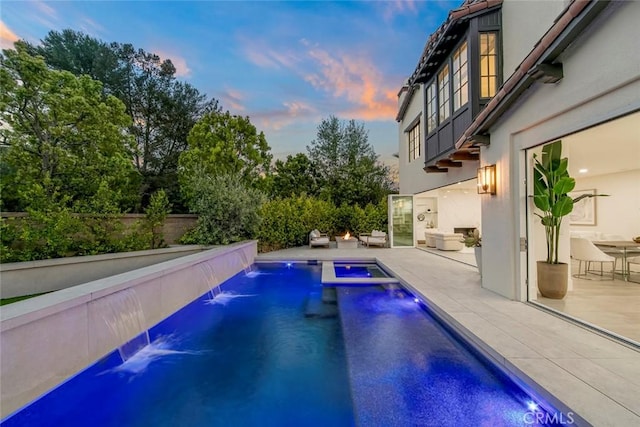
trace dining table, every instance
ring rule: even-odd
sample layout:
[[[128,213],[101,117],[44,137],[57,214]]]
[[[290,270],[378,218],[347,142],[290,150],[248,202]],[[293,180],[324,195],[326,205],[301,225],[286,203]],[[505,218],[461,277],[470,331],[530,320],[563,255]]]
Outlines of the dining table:
[[[597,246],[603,248],[614,248],[622,250],[622,267],[621,274],[624,280],[628,282],[629,276],[629,272],[627,266],[627,257],[630,250],[638,249],[638,253],[640,256],[640,244],[631,240],[613,240],[609,241],[592,241]]]

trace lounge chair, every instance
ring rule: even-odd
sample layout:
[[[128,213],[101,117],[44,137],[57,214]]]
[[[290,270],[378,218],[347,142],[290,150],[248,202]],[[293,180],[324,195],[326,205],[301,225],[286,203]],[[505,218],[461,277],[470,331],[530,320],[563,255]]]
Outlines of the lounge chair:
[[[368,247],[373,245],[376,246],[386,247],[387,243],[387,233],[382,231],[374,230],[370,233],[362,233],[359,235],[359,239],[362,243]]]
[[[322,233],[316,229],[310,232],[309,237],[309,247],[311,248],[317,246],[324,246],[329,247],[330,243],[330,239],[326,233]]]

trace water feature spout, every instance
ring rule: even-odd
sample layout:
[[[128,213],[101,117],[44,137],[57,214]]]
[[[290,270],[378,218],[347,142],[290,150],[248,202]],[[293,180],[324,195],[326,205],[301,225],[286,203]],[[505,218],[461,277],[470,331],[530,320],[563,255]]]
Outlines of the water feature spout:
[[[118,348],[119,353],[123,361],[126,361],[143,348],[149,344],[149,335],[146,326],[146,321],[140,300],[134,289],[125,289],[104,298],[104,303],[99,309],[106,324],[113,335],[121,344]]]
[[[210,300],[214,300],[216,296],[222,292],[221,285],[220,281],[212,265],[206,262],[202,263],[198,265],[202,274],[203,274],[209,293]]]
[[[253,277],[257,275],[257,271],[255,266],[254,264],[250,264],[247,256],[244,252],[240,251],[241,252],[238,252],[245,275],[249,277]]]

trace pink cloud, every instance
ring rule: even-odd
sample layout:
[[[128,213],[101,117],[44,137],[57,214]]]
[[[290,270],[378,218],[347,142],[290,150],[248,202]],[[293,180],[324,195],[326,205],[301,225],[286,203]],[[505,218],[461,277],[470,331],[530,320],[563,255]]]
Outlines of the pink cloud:
[[[170,59],[176,69],[175,75],[178,77],[190,77],[191,73],[191,70],[188,66],[185,58],[173,53],[169,53],[165,51],[157,50],[152,51],[159,56],[163,60]]]
[[[37,13],[33,13],[29,18],[33,19],[46,27],[51,29],[56,28],[56,24],[59,20],[58,14],[56,10],[50,5],[42,1],[34,1],[29,3],[31,4]]]
[[[281,104],[283,108],[255,113],[251,115],[251,118],[256,120],[262,129],[277,131],[298,121],[307,119],[311,117],[316,119],[317,111],[313,106],[301,101],[286,101]]]
[[[330,52],[302,38],[299,45],[304,49],[298,52],[277,50],[260,43],[246,43],[244,51],[248,60],[262,68],[283,69],[293,72],[316,89],[324,91],[336,99],[346,100],[346,107],[340,112],[334,112],[354,119],[377,120],[393,119],[397,111],[397,81],[391,81],[382,74],[371,60],[362,55]],[[305,104],[283,103],[284,109],[278,111],[278,118],[274,119],[261,116],[268,128],[280,128],[291,121],[291,117],[295,117],[296,111],[304,114],[316,110]],[[305,107],[296,110],[296,105]]]
[[[241,43],[244,44],[244,52],[247,59],[256,65],[263,68],[293,68],[299,60],[296,54],[290,51],[281,51],[271,48],[253,40],[241,40]]]
[[[222,106],[225,110],[229,110],[233,114],[238,114],[247,111],[243,104],[245,98],[244,94],[240,91],[232,88],[228,88],[218,94],[218,98],[220,99]]]
[[[0,19],[0,49],[12,49],[14,42],[18,41],[19,37],[2,21]]]
[[[33,6],[40,12],[50,18],[58,19],[57,18],[57,13],[55,9],[49,5],[42,1],[34,1],[36,2],[32,2]]]
[[[313,46],[307,54],[316,62],[319,68],[317,72],[307,74],[304,79],[316,88],[323,90],[338,98],[346,98],[353,106],[346,109],[345,113],[350,113],[354,119],[377,120],[393,119],[397,109],[397,82],[387,82],[382,74],[368,58],[345,54],[333,54]]]
[[[386,1],[382,3],[385,8],[383,12],[384,18],[388,21],[396,15],[409,12],[413,13],[417,13],[417,6],[415,0],[392,0],[390,1]]]
[[[104,31],[104,27],[99,24],[93,20],[87,17],[83,17],[80,21],[80,29],[84,32],[88,34],[96,35],[103,31]]]

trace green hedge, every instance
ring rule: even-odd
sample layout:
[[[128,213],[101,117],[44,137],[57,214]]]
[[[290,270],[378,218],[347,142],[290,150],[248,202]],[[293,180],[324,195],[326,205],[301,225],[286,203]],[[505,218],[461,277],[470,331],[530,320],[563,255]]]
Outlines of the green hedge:
[[[92,255],[150,249],[166,246],[162,234],[162,226],[170,207],[165,193],[161,190],[152,196],[152,202],[145,212],[145,218],[128,227],[121,222],[119,214],[73,214],[68,208],[52,205],[39,210],[27,209],[27,217],[11,218],[3,218],[0,222],[0,262],[16,262],[75,256]]]
[[[387,226],[386,200],[378,205],[368,205],[363,209],[356,205],[343,205],[337,208],[330,202],[303,195],[295,197],[271,200],[262,205],[259,211],[261,221],[256,237],[259,242],[259,252],[265,252],[299,246],[308,245],[308,235],[311,230],[316,229],[329,234],[332,238],[348,231],[354,234],[370,232],[374,229],[386,230]]]
[[[0,226],[1,241],[0,248],[0,262],[16,262],[75,256],[132,251],[151,248],[153,235],[151,231],[146,230],[142,222],[138,222],[127,229],[116,216],[100,216],[76,215],[64,210],[52,212],[29,212],[28,217],[2,219]]]

